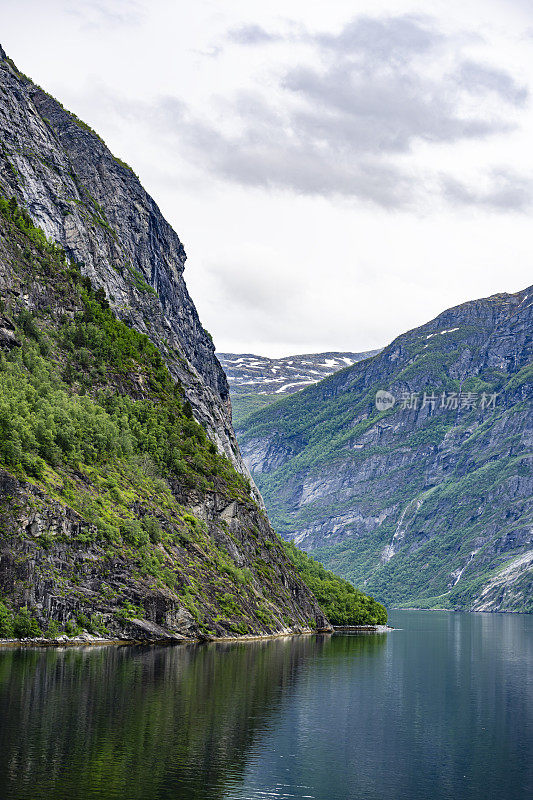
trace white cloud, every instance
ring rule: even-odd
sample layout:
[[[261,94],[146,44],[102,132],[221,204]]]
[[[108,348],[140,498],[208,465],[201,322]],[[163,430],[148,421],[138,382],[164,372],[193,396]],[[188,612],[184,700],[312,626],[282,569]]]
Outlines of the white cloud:
[[[355,19],[352,0],[313,4],[299,0],[272,0],[268,5],[231,0],[223,4],[200,0],[195,4],[155,0],[72,3],[49,0],[45,15],[38,0],[21,0],[15,4],[2,1],[2,45],[22,69],[98,130],[115,153],[132,165],[184,241],[189,258],[185,276],[203,320],[221,351],[253,351],[276,355],[315,350],[356,350],[377,346],[453,304],[498,291],[515,291],[531,282],[530,225],[526,212],[531,202],[533,116],[529,96],[533,78],[527,27],[533,24],[530,4],[516,0],[474,0],[470,3],[434,0],[430,17],[422,0],[359,0]]]
[[[473,186],[449,177],[444,177],[442,183],[444,191],[451,202],[457,205],[485,207],[491,210],[508,212],[525,211],[531,207],[533,200],[533,175],[526,176],[522,174],[511,172],[504,168],[493,170],[484,183],[479,181]]]
[[[136,0],[115,0],[111,3],[100,0],[83,0],[83,3],[64,3],[64,13],[69,14],[79,21],[81,30],[86,32],[92,29],[97,31],[111,27],[118,27],[122,29],[130,25],[140,24],[145,17],[142,5]]]
[[[141,113],[155,136],[164,132],[184,154],[214,176],[244,185],[291,190],[298,194],[352,197],[391,209],[428,201],[427,192],[438,193],[441,184],[417,165],[415,157],[406,165],[401,156],[414,153],[420,141],[435,146],[469,140],[476,142],[516,129],[518,122],[509,112],[526,104],[528,89],[505,69],[463,57],[461,41],[438,30],[436,21],[427,17],[406,15],[380,18],[361,17],[347,22],[337,34],[300,32],[299,41],[311,46],[311,54],[285,70],[269,94],[261,86],[219,99],[218,107],[211,103],[210,114],[201,116],[180,97],[161,97]],[[261,48],[284,39],[255,24],[229,30],[228,38],[237,44]],[[465,201],[447,187],[443,199]],[[120,97],[114,102],[117,110],[123,106]],[[470,202],[475,204],[477,193],[470,192]],[[507,181],[512,183],[512,171],[507,170]],[[457,183],[451,174],[445,184]],[[450,70],[450,53],[455,67]]]

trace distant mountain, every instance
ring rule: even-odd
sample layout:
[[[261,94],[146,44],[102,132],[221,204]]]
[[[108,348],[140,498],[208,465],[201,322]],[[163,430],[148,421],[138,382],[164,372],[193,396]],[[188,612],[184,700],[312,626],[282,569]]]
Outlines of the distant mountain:
[[[330,352],[290,356],[276,359],[248,354],[216,353],[225,372],[233,395],[244,394],[258,394],[281,395],[291,394],[324,378],[337,371],[376,354],[379,350],[356,352]]]
[[[512,295],[500,294],[451,308],[432,321],[397,338],[378,355],[339,372],[318,383],[253,414],[236,428],[243,455],[260,489],[275,528],[356,585],[364,585],[379,599],[393,605],[478,610],[533,611],[533,497],[532,454],[533,436],[532,377],[533,287]]]
[[[294,393],[344,368],[378,353],[380,349],[360,352],[329,352],[289,356],[277,359],[249,354],[217,353],[217,357],[225,372],[229,383],[233,412],[233,420],[236,425],[242,423],[249,414],[283,397]]]

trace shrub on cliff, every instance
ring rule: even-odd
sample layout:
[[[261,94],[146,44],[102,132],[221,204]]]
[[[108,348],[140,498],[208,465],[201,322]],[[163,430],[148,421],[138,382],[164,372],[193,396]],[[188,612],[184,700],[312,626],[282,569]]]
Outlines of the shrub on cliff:
[[[285,551],[306,584],[312,591],[330,622],[334,625],[360,625],[387,624],[387,613],[385,608],[373,598],[362,593],[347,581],[326,570],[322,565],[304,552],[299,550],[292,542],[283,542]]]
[[[0,638],[11,638],[14,636],[13,625],[13,615],[5,605],[4,603],[0,601]]]

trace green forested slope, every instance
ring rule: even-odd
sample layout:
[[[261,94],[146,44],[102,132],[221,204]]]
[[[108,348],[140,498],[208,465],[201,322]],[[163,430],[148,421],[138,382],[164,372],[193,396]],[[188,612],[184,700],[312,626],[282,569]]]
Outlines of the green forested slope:
[[[82,629],[101,634],[144,637],[247,634],[326,625],[326,619],[286,555],[282,545],[251,498],[249,484],[217,449],[194,418],[179,384],[171,378],[158,350],[147,338],[115,318],[101,289],[94,289],[62,249],[49,242],[14,201],[0,201],[0,636],[36,634],[39,630],[75,632]]]
[[[347,581],[340,579],[334,574],[306,553],[298,549],[293,542],[284,542],[286,552],[307,585],[311,589],[333,625],[339,626],[360,625],[384,625],[387,621],[387,613],[384,607],[371,597],[364,594]]]
[[[246,394],[238,395],[231,396],[232,414],[232,420],[235,427],[238,427],[244,423],[246,419],[257,411],[275,402],[280,400],[279,395],[262,395]]]

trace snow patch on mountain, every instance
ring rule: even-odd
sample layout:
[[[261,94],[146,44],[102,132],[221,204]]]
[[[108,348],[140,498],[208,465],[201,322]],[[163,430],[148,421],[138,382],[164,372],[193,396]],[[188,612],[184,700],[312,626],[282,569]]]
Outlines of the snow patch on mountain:
[[[330,352],[314,354],[294,355],[276,359],[249,354],[218,353],[217,356],[227,376],[232,396],[247,394],[278,395],[291,394],[319,381],[331,374],[377,354],[380,350],[357,352]]]

